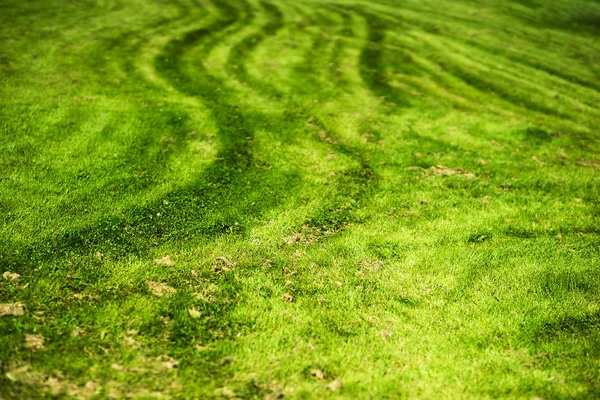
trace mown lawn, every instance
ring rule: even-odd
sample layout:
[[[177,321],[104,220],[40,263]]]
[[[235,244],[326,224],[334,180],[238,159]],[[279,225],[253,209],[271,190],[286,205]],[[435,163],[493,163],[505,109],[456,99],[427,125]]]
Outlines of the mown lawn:
[[[420,399],[600,399],[600,4],[592,0],[265,0],[0,0],[0,275],[0,399],[87,398]]]

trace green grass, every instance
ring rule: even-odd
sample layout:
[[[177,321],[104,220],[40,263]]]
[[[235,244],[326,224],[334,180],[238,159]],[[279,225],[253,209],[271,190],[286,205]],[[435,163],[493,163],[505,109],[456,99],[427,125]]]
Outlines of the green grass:
[[[0,272],[19,274],[20,279],[0,278],[0,304],[23,304],[23,315],[0,315],[0,399],[49,398],[406,398],[600,399],[600,7],[597,1],[341,0],[43,0],[1,0],[0,11]],[[43,348],[32,347],[33,334],[44,337]],[[162,282],[167,294],[155,295]],[[155,263],[167,255],[172,262]]]

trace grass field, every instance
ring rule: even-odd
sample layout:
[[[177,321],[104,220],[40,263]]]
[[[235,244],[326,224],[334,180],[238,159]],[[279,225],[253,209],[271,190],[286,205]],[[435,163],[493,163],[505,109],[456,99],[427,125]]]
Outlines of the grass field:
[[[294,0],[0,0],[0,275],[0,399],[74,398],[421,399],[598,399],[600,393],[600,2],[577,0]]]

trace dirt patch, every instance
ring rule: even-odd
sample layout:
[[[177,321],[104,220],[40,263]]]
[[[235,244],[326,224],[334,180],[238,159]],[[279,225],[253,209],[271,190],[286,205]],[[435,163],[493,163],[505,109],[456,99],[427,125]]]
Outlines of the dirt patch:
[[[80,328],[76,328],[71,332],[71,336],[74,337],[80,337],[84,335],[85,333],[85,331],[84,330]]]
[[[289,245],[292,245],[296,243],[301,242],[303,238],[303,236],[302,234],[298,232],[299,233],[295,233],[291,236],[285,240],[285,243]]]
[[[177,360],[169,356],[162,356],[160,357],[159,357],[161,364],[161,366],[165,369],[170,370],[175,368],[178,367],[179,363]]]
[[[132,337],[130,336],[124,336],[123,339],[123,343],[128,346],[136,349],[140,347],[141,346],[139,342]]]
[[[194,297],[199,300],[201,300],[210,303],[214,302],[218,300],[217,286],[215,284],[211,284],[207,287],[202,288],[199,292],[195,293]]]
[[[58,396],[64,393],[71,398],[80,399],[86,399],[93,396],[98,392],[99,385],[89,380],[83,387],[78,386],[75,384],[62,381],[55,377],[47,377],[49,378],[41,384],[53,395]]]
[[[286,293],[281,297],[281,301],[286,302],[292,302],[294,301],[294,297],[291,295],[287,293]]]
[[[44,342],[44,338],[43,336],[38,334],[34,335],[26,334],[25,341],[25,346],[28,348],[35,350],[40,350],[45,348]]]
[[[463,176],[470,179],[474,179],[476,177],[474,174],[467,171],[461,168],[449,168],[442,165],[436,165],[438,166],[433,166],[428,169],[428,173],[438,176],[449,176],[458,175]]]
[[[597,161],[582,159],[577,162],[578,166],[579,165],[587,167],[592,167],[598,169],[600,169],[600,161]]]
[[[194,308],[188,310],[189,315],[195,318],[200,318],[202,315],[202,313]]]
[[[287,245],[291,246],[296,244],[309,245],[311,244],[323,236],[328,235],[335,232],[329,231],[322,231],[317,227],[310,227],[306,225],[303,225],[300,232],[297,232],[292,235],[284,240]]]
[[[452,176],[456,175],[465,177],[469,179],[473,179],[477,177],[472,173],[465,170],[461,168],[449,168],[442,165],[437,165],[426,169],[422,167],[416,166],[409,166],[408,168],[410,171],[424,173],[435,176]]]
[[[375,271],[377,270],[383,266],[383,261],[378,260],[374,261],[361,260],[360,264],[363,268],[367,268],[372,270]]]
[[[70,296],[73,298],[79,300],[95,301],[99,299],[100,298],[98,295],[92,294],[75,293]]]
[[[166,255],[165,257],[157,259],[154,259],[154,264],[164,266],[168,266],[170,267],[175,266],[175,263],[172,259],[171,261],[170,255]]]
[[[20,274],[9,272],[11,271],[7,271],[2,274],[4,279],[9,280],[14,282],[18,281],[21,276]]]
[[[323,380],[325,377],[324,372],[318,369],[311,369],[311,371],[310,372],[312,377],[317,379],[319,380]]]
[[[7,303],[3,304],[0,304],[0,316],[20,316],[24,315],[24,308],[22,304],[18,303]]]
[[[28,365],[19,365],[12,365],[6,375],[12,382],[20,382],[29,385],[39,385],[45,391],[56,397],[67,396],[74,399],[85,399],[90,398],[98,394],[99,385],[89,380],[84,386],[79,386],[71,382],[64,380],[62,374],[57,371],[51,376],[45,374],[34,370]]]
[[[215,259],[221,263],[221,265],[214,268],[218,269],[216,270],[221,270],[225,272],[226,272],[235,267],[237,265],[233,262],[232,262],[225,257],[222,256]]]
[[[176,289],[165,284],[165,283],[154,281],[148,281],[147,283],[148,287],[152,293],[153,294],[158,297],[162,297],[171,295],[175,293]]]
[[[339,378],[337,378],[331,382],[327,385],[327,389],[333,391],[338,391],[342,389],[343,385],[343,383],[341,379]]]

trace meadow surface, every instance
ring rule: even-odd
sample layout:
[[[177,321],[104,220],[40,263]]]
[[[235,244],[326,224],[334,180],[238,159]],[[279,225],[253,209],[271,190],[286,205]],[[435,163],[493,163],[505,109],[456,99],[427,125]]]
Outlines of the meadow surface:
[[[433,398],[600,399],[600,3],[589,0],[295,0],[0,0],[0,275],[0,399],[75,398],[127,398],[360,399]]]

